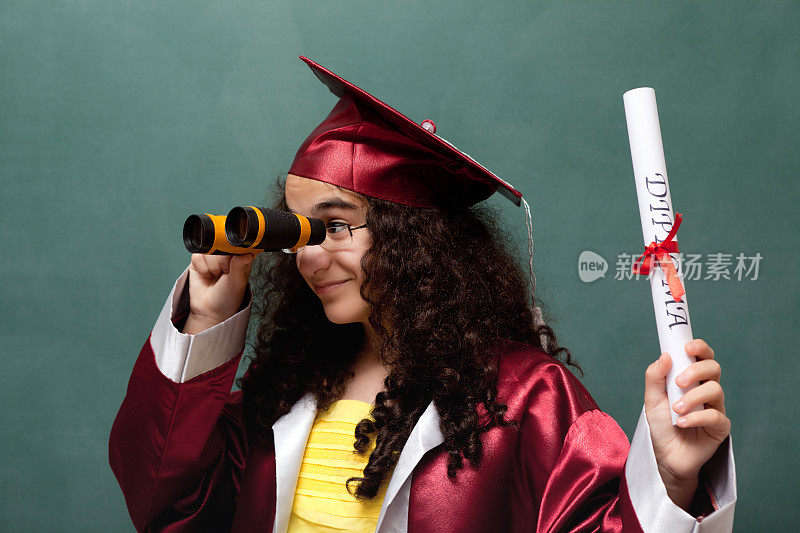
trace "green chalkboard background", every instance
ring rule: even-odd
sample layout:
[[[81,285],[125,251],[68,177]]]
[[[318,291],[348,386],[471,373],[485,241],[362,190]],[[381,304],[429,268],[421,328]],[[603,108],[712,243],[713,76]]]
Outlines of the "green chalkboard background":
[[[682,252],[762,255],[757,278],[686,281],[695,336],[709,340],[721,362],[738,468],[737,530],[789,530],[798,520],[798,352],[794,338],[800,318],[800,284],[796,273],[799,184],[800,3],[757,1],[658,2],[294,1],[5,1],[0,4],[0,212],[2,321],[0,327],[0,531],[127,531],[132,529],[120,491],[107,463],[107,438],[134,361],[174,281],[189,260],[179,237],[183,220],[191,211],[227,212],[230,206],[262,201],[275,174],[286,171],[299,144],[336,102],[297,56],[305,54],[367,89],[417,121],[431,117],[441,134],[521,189],[533,206],[537,281],[552,309],[556,331],[586,369],[585,384],[631,436],[641,405],[644,369],[659,354],[648,281],[614,279],[618,254],[639,252],[642,242],[622,101],[623,91],[644,85],[656,88],[674,206],[686,216],[679,235]],[[607,277],[587,284],[578,278],[577,258],[586,249],[609,261]],[[491,200],[525,247],[523,212],[499,196]]]

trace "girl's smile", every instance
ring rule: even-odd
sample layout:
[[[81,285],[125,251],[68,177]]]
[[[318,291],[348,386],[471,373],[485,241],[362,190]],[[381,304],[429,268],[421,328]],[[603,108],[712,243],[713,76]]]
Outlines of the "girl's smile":
[[[348,282],[350,280],[345,280],[338,282],[331,282],[318,285],[319,284],[314,284],[314,289],[317,294],[326,294],[333,291],[337,288]]]

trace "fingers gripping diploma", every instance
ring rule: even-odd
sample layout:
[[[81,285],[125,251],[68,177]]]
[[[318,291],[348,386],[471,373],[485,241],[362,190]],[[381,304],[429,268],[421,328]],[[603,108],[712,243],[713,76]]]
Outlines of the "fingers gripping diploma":
[[[714,350],[702,339],[694,339],[685,345],[686,354],[697,357],[697,361],[691,364],[676,377],[677,386],[684,388],[696,384],[700,384],[687,392],[673,405],[669,405],[666,389],[667,375],[672,365],[670,355],[665,352],[646,369],[645,376],[645,410],[659,471],[668,493],[673,502],[684,509],[688,508],[697,486],[700,467],[708,461],[722,442],[730,433],[731,421],[726,415],[723,390],[720,384],[721,367],[714,359]],[[676,426],[672,425],[670,409],[681,415]],[[696,406],[700,409],[691,412]]]
[[[189,288],[190,312],[182,333],[196,334],[224,321],[235,314],[241,305],[247,286],[255,254],[231,255],[215,255],[193,254],[189,268]]]

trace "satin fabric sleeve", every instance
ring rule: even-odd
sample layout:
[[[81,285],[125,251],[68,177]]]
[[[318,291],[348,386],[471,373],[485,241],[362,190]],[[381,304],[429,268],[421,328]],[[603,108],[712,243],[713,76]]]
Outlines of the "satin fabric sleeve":
[[[234,355],[243,350],[247,328],[252,308],[252,298],[248,284],[242,305],[236,314],[219,324],[195,335],[181,333],[180,329],[189,311],[188,266],[176,281],[164,305],[152,331],[150,340],[158,368],[166,377],[176,382],[186,381],[226,363]]]
[[[725,439],[711,458],[701,469],[698,491],[689,513],[674,504],[667,495],[657,467],[649,427],[643,407],[638,424],[631,443],[631,447],[625,468],[625,479],[632,504],[644,531],[665,531],[719,533],[732,531],[735,506],[737,496],[735,466],[731,436]]]
[[[539,532],[562,531],[697,531],[704,519],[710,519],[715,513],[711,495],[702,482],[692,506],[699,509],[700,521],[675,505],[667,496],[656,467],[651,442],[649,448],[639,446],[639,440],[635,441],[637,457],[651,458],[653,462],[641,461],[626,468],[630,447],[627,437],[613,418],[602,412],[580,382],[562,365],[554,363],[544,369],[529,397],[527,408],[520,424],[520,439],[525,451],[524,467],[535,504],[538,508],[535,531]],[[626,476],[631,475],[646,482],[633,485],[636,491],[649,491],[651,506],[634,505]]]
[[[229,531],[235,510],[241,476],[248,451],[241,413],[241,391],[230,393],[242,351],[212,354],[191,349],[199,347],[191,338],[185,347],[168,354],[183,363],[177,366],[186,377],[186,368],[193,368],[199,374],[178,383],[159,369],[158,358],[164,359],[163,343],[154,346],[153,335],[158,326],[175,328],[185,317],[187,310],[170,317],[175,288],[165,304],[168,314],[162,313],[156,328],[142,348],[134,365],[125,396],[112,427],[109,444],[109,462],[122,490],[133,523],[138,531]],[[221,328],[206,330],[206,338],[199,346],[232,349],[228,340],[215,337],[226,330]],[[191,365],[185,362],[199,353],[201,364]]]

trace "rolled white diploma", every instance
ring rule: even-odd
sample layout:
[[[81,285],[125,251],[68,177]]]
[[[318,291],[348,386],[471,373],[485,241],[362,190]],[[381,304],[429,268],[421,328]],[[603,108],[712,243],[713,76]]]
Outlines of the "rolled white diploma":
[[[675,220],[670,194],[654,89],[647,87],[628,90],[623,96],[643,237],[645,247],[654,241],[660,243],[666,238]],[[655,257],[651,265],[651,289],[661,352],[669,352],[673,364],[667,378],[667,389],[673,425],[680,415],[671,408],[673,404],[696,385],[685,388],[678,387],[674,378],[696,359],[687,354],[684,347],[693,338],[686,294],[677,302],[673,298],[664,273]],[[682,266],[678,261],[678,254],[669,254],[682,278]],[[699,406],[693,410],[700,410],[703,406]]]

